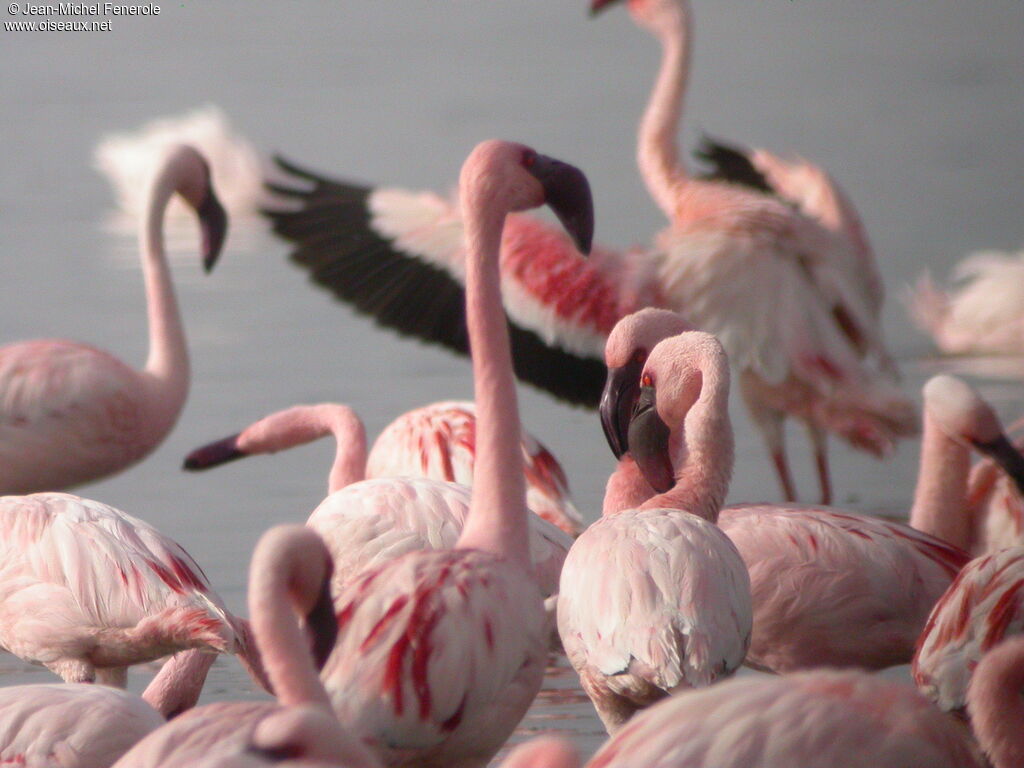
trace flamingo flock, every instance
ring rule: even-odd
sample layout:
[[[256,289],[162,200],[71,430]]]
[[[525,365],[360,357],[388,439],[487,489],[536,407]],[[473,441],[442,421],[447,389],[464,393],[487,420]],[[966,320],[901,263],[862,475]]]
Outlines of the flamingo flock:
[[[926,381],[919,409],[903,390],[880,328],[884,289],[865,227],[846,192],[818,165],[705,138],[696,155],[709,169],[692,174],[675,144],[690,68],[693,27],[688,0],[628,0],[628,13],[661,47],[661,65],[639,128],[637,155],[642,180],[669,223],[649,248],[619,251],[594,245],[595,212],[585,172],[521,143],[489,138],[467,153],[453,197],[333,181],[279,158],[289,181],[266,181],[277,201],[264,213],[315,280],[380,323],[471,356],[473,401],[446,400],[406,412],[369,444],[363,422],[352,407],[336,403],[291,406],[188,453],[183,468],[194,472],[332,436],[335,450],[322,503],[291,521],[287,512],[258,539],[248,569],[248,618],[234,614],[185,547],[140,517],[66,491],[128,469],[155,450],[173,429],[189,392],[190,361],[163,243],[164,213],[176,193],[199,217],[201,262],[210,270],[228,229],[207,157],[192,145],[160,142],[159,157],[124,195],[146,201],[139,230],[150,340],[147,364],[139,371],[97,348],[61,339],[0,346],[0,538],[0,649],[48,670],[64,682],[0,687],[0,764],[42,768],[243,768],[274,765],[313,768],[479,768],[493,764],[537,698],[553,656],[564,653],[609,737],[589,759],[561,734],[545,732],[507,752],[504,768],[1024,767],[1024,421],[1006,431],[997,412],[969,382],[944,372]],[[570,497],[567,472],[521,420],[516,377],[574,404],[594,407],[613,459],[601,509],[580,511]],[[833,506],[828,434],[881,457],[920,432],[920,470],[899,520]],[[750,471],[737,452],[729,407],[737,388],[770,454],[783,500],[726,504],[733,476]],[[790,416],[807,427],[822,504],[797,503],[782,426]],[[208,674],[221,654],[235,655],[263,699],[200,703]],[[924,286],[916,299],[918,316],[950,338],[1010,338],[1015,326],[989,315],[990,333],[943,325],[957,303]],[[140,697],[125,690],[130,667],[163,662]],[[876,671],[908,663],[913,681],[883,678]],[[546,206],[557,223],[527,214]],[[591,0],[594,15],[616,0]]]

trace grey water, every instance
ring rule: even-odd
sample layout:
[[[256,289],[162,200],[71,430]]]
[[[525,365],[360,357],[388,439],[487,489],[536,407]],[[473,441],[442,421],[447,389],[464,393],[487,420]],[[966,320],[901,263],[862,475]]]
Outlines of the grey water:
[[[647,242],[664,223],[638,178],[633,158],[636,125],[658,63],[658,46],[617,7],[591,20],[584,0],[479,3],[426,0],[261,3],[224,0],[217,2],[160,2],[160,16],[113,18],[109,32],[0,32],[1,171],[0,176],[0,343],[53,335],[91,341],[140,366],[146,354],[145,309],[133,237],[105,226],[116,203],[107,183],[91,166],[92,149],[103,135],[207,104],[217,104],[255,145],[345,178],[441,190],[452,186],[465,153],[479,140],[495,136],[522,141],[585,168],[594,187],[599,241],[616,247]],[[907,318],[901,296],[924,269],[944,278],[955,262],[974,249],[1018,249],[1024,239],[1024,5],[1018,0],[930,0],[926,3],[694,0],[696,49],[680,142],[690,148],[703,133],[820,161],[840,180],[862,213],[887,285],[886,333],[911,393],[937,370],[956,369],[978,384],[1006,420],[1024,412],[1024,364],[1010,361],[941,361]],[[243,613],[247,559],[259,534],[275,522],[303,520],[324,494],[333,448],[325,442],[269,458],[253,458],[198,477],[179,470],[185,452],[291,403],[337,400],[354,406],[373,435],[397,414],[419,404],[472,394],[468,363],[381,330],[314,288],[286,259],[287,248],[251,219],[236,222],[218,269],[204,278],[186,240],[174,254],[175,277],[192,351],[193,387],[184,414],[168,441],[141,465],[79,491],[149,520],[189,549],[232,608]],[[564,463],[579,507],[594,520],[612,462],[594,414],[562,406],[536,390],[520,390],[523,421]],[[917,447],[910,441],[884,463],[831,444],[837,503],[850,509],[905,516],[916,475]],[[600,744],[603,731],[565,662],[553,671],[518,736],[552,730],[568,733],[588,755]],[[775,500],[780,496],[758,438],[738,400],[732,404],[738,456],[729,501]],[[213,668],[203,701],[258,696],[237,663],[225,658]],[[791,429],[788,440],[802,498],[815,500],[816,487],[803,434]],[[0,654],[0,681],[6,684],[52,679],[49,673]],[[139,691],[150,672],[142,669],[130,681]]]

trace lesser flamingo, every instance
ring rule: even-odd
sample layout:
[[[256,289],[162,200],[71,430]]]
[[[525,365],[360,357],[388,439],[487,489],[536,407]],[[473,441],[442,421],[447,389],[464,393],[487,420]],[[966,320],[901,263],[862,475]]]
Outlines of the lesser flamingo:
[[[520,468],[519,420],[508,333],[500,301],[499,247],[507,213],[549,203],[582,250],[588,250],[593,223],[589,189],[579,170],[514,143],[491,140],[477,145],[462,166],[459,191],[466,236],[466,315],[471,346],[477,422],[477,454],[469,516],[454,549],[411,553],[383,565],[364,570],[335,599],[339,622],[339,641],[322,674],[339,718],[371,745],[387,765],[483,766],[505,741],[538,692],[543,674],[549,625],[537,583],[531,574],[524,481]]]
[[[981,659],[969,686],[967,700],[973,730],[994,768],[1017,768],[1024,764],[1024,730],[1020,727],[1024,719],[1024,700],[1021,695],[1024,690],[1024,637],[1018,636],[1006,641],[990,651]]]
[[[859,671],[814,670],[776,677],[747,677],[730,680],[706,689],[682,693],[656,705],[636,717],[603,745],[588,763],[587,768],[797,768],[907,768],[917,766],[932,768],[983,768],[984,763],[974,755],[967,729],[937,709],[908,685]]]
[[[0,497],[0,646],[25,660],[43,665],[68,682],[101,682],[124,687],[128,667],[187,649],[204,649],[207,653],[191,653],[168,662],[176,674],[159,678],[163,682],[151,692],[165,701],[159,708],[170,715],[195,704],[216,651],[234,651],[257,680],[264,680],[245,622],[230,614],[198,565],[180,545],[145,522],[102,503],[63,493]]]
[[[742,663],[750,640],[751,622],[750,580],[739,552],[715,523],[726,492],[733,465],[732,434],[724,404],[729,393],[729,373],[724,350],[712,335],[689,331],[655,345],[642,370],[638,401],[630,433],[633,456],[637,457],[636,440],[650,448],[637,463],[652,462],[646,475],[657,495],[634,508],[607,512],[575,541],[563,567],[557,610],[559,634],[566,652],[608,731],[614,733],[639,709],[682,689],[708,685],[733,673]]]
[[[328,588],[331,565],[329,553],[313,530],[297,526],[280,526],[265,533],[255,548],[249,574],[249,604],[254,634],[278,702],[218,702],[193,709],[146,736],[116,763],[117,768],[190,768],[205,760],[213,764],[251,753],[264,756],[268,765],[275,756],[318,759],[357,768],[375,768],[379,765],[369,752],[332,716],[327,695],[317,675],[315,664],[321,664],[333,645],[336,629]],[[312,644],[298,624],[298,614],[312,633]]]
[[[823,173],[807,174],[769,155],[762,172],[750,167],[770,193],[752,187],[734,174],[703,180],[687,175],[675,145],[689,65],[689,11],[684,0],[639,0],[628,5],[635,19],[663,42],[662,68],[640,127],[638,152],[644,180],[672,223],[651,248],[620,252],[599,248],[588,262],[549,226],[528,217],[511,217],[502,246],[503,301],[511,323],[517,375],[571,402],[596,406],[604,372],[599,363],[604,341],[618,319],[647,305],[677,309],[696,327],[719,335],[736,369],[744,398],[767,444],[787,500],[796,498],[783,443],[782,421],[789,414],[806,423],[814,445],[822,498],[831,498],[825,435],[830,432],[878,456],[889,453],[898,438],[914,433],[917,421],[910,401],[896,388],[879,326],[880,285],[871,252],[851,205]],[[452,201],[433,194],[334,181],[282,161],[294,185],[271,185],[274,190],[302,204],[296,209],[269,212],[276,232],[297,245],[291,259],[311,271],[314,280],[388,327],[466,353],[467,347],[460,305],[465,257],[461,244],[462,222]],[[766,179],[785,178],[773,189]],[[829,201],[799,202],[816,196]]]
[[[934,607],[920,636],[912,667],[913,676],[920,689],[944,711],[962,712],[966,706],[968,686],[973,672],[985,653],[1013,635],[1024,634],[1024,546],[1018,546],[979,556],[967,564]]]
[[[460,482],[421,476],[420,467],[438,470],[453,466],[453,455],[470,460],[463,472],[471,477],[475,448],[475,416],[468,420],[464,408],[446,410],[453,418],[444,420],[449,426],[434,433],[433,438],[420,434],[423,451],[406,451],[408,477],[376,477],[363,481],[368,465],[364,426],[356,413],[346,405],[326,404],[297,406],[267,416],[239,433],[195,449],[185,460],[187,470],[206,469],[243,456],[280,450],[332,433],[336,439],[336,454],[328,477],[329,494],[311,514],[306,523],[319,532],[330,549],[334,563],[333,587],[336,594],[351,577],[364,568],[415,550],[452,548],[464,526],[470,503],[469,488]],[[545,597],[557,592],[559,574],[572,539],[553,524],[531,513],[529,519],[531,556]],[[419,424],[421,414],[436,425],[436,414],[413,412],[412,420]],[[544,450],[537,460],[542,464],[552,457]],[[376,443],[370,458],[393,441],[387,439],[378,452]],[[393,458],[390,468],[397,471],[399,464]]]
[[[332,403],[295,406],[269,415],[252,424],[237,434],[195,449],[185,458],[184,469],[203,470],[242,457],[285,450],[330,435],[334,437],[337,448],[328,483],[328,492],[332,493],[358,480],[383,477],[422,477],[471,486],[476,446],[476,418],[473,403],[466,401],[443,401],[420,407],[400,415],[382,430],[367,454],[365,429],[358,415],[347,405]],[[571,499],[564,470],[550,451],[529,433],[522,430],[521,445],[524,471],[527,483],[527,503],[530,510],[574,537],[582,530],[583,522]]]
[[[221,249],[226,230],[226,217],[215,195],[206,161],[197,151],[187,146],[178,146],[169,151],[149,187],[146,213],[140,228],[140,250],[145,281],[149,330],[149,352],[145,368],[136,371],[107,352],[78,342],[50,339],[22,342],[0,347],[0,494],[61,490],[112,475],[141,460],[159,445],[174,426],[187,397],[190,373],[188,351],[163,244],[163,215],[171,196],[177,192],[197,213],[202,234],[202,262],[207,271],[211,269]]]

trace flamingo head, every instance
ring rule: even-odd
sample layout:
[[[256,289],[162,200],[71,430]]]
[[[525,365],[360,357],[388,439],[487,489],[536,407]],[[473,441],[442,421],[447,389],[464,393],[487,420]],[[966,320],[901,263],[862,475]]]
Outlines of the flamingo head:
[[[608,371],[599,409],[602,427],[610,447],[618,460],[628,451],[628,433],[631,416],[640,393],[640,377],[650,351],[660,341],[688,330],[689,326],[678,313],[667,310],[647,308],[620,319],[608,337],[605,347],[605,361]]]
[[[590,16],[595,16],[610,7],[625,2],[632,18],[637,25],[656,33],[684,26],[688,5],[688,0],[590,0]]]
[[[484,206],[488,211],[505,213],[533,208],[546,204],[551,208],[581,253],[589,253],[593,237],[594,219],[592,198],[588,181],[582,171],[567,163],[542,155],[523,145],[499,140],[488,140],[477,145],[464,163],[460,179],[460,191],[464,205]]]
[[[1004,469],[1024,495],[1024,456],[1016,450],[1004,433],[998,417],[986,401],[968,384],[959,378],[948,375],[938,375],[930,379],[923,388],[925,413],[951,439],[975,449],[991,458]]]
[[[659,342],[651,352],[641,374],[639,393],[629,426],[628,435],[628,449],[648,483],[660,494],[670,490],[676,483],[676,468],[686,462],[686,417],[701,395],[709,361],[720,370],[728,370],[725,352],[714,335],[696,331],[688,331]]]
[[[209,165],[201,153],[191,146],[182,144],[170,149],[165,160],[165,167],[173,171],[176,179],[175,188],[178,193],[196,212],[200,226],[202,246],[202,261],[205,271],[210,272],[218,258],[226,236],[228,223],[227,215],[214,190]]]

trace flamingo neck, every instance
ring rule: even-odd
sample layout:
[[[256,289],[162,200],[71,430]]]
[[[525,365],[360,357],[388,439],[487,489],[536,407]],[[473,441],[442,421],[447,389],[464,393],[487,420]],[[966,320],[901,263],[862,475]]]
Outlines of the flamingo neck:
[[[680,186],[687,180],[685,165],[680,159],[676,139],[680,123],[689,70],[691,42],[688,5],[684,3],[678,9],[679,16],[670,22],[653,29],[662,46],[662,58],[659,71],[639,128],[637,158],[640,172],[650,194],[668,218],[673,218]]]
[[[516,561],[529,569],[529,552],[525,500],[526,492],[519,441],[520,428],[509,338],[500,287],[499,251],[505,214],[492,211],[475,195],[464,192],[462,203],[466,225],[467,258],[466,263],[466,317],[472,360],[476,414],[476,452],[469,517],[456,547],[481,549]]]
[[[674,435],[670,438],[675,444],[674,452],[678,457],[676,465],[675,484],[669,491],[653,497],[643,504],[640,508],[664,508],[685,510],[715,524],[727,493],[734,462],[734,449],[733,434],[728,412],[729,374],[727,366],[703,364],[702,369],[702,384],[700,396],[685,417],[679,436]]]
[[[655,495],[655,491],[646,480],[636,463],[630,455],[626,454],[620,459],[614,472],[610,475],[606,485],[602,512],[602,516],[611,516],[624,510],[636,508]]]
[[[971,524],[966,502],[966,490],[970,464],[969,450],[946,435],[926,409],[924,414],[920,464],[913,505],[910,514],[910,523],[915,529],[933,535],[965,550],[971,547]]]
[[[155,676],[142,694],[142,698],[165,717],[169,719],[195,706],[198,701],[209,670],[217,656],[202,649],[193,649],[178,652],[165,662],[159,673]]]
[[[367,445],[365,428],[358,416],[348,407],[332,409],[329,415],[331,424],[330,429],[336,440],[336,452],[328,480],[328,492],[332,493],[365,478],[367,459]]]
[[[1018,768],[1024,764],[1024,729],[1020,728],[1024,720],[1024,640],[1017,638],[1005,641],[1006,647],[998,647],[989,653],[992,657],[983,657],[971,681],[968,696],[968,703],[972,727],[982,747],[995,768]]]
[[[141,233],[142,259],[145,286],[149,335],[149,351],[145,367],[155,411],[149,417],[150,428],[165,434],[172,427],[186,399],[190,374],[190,367],[186,341],[164,247],[164,214],[176,187],[173,165],[158,175],[151,188]]]
[[[294,584],[307,582],[314,584],[321,583],[321,579],[308,576],[319,564],[299,545],[289,542],[279,556],[269,557],[270,567],[252,569],[249,599],[252,629],[255,634],[260,652],[260,660],[280,704],[287,706],[315,704],[330,708],[329,698],[319,678],[308,649],[309,643],[298,623],[296,609],[288,598],[296,599]]]

